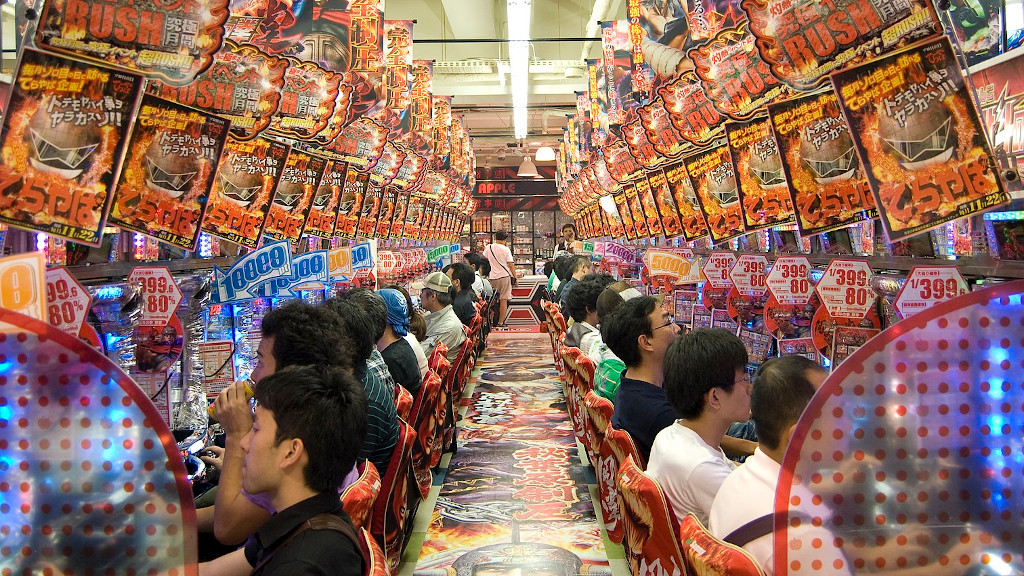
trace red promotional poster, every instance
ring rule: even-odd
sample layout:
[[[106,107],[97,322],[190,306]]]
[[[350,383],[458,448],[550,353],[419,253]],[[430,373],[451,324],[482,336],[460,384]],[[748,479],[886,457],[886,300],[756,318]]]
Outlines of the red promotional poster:
[[[405,228],[407,212],[409,211],[410,195],[408,192],[399,192],[394,211],[391,226],[388,237],[392,240],[398,240],[402,239],[405,233]]]
[[[166,243],[189,250],[195,250],[220,156],[228,137],[229,123],[224,119],[146,94],[143,99],[126,151],[126,159],[118,182],[109,222],[124,229],[146,234]]]
[[[704,90],[715,107],[724,115],[735,120],[749,119],[766,104],[777,101],[789,95],[789,89],[772,74],[767,63],[763,61],[754,46],[755,38],[750,34],[747,21],[737,27],[720,31],[711,41],[689,51],[689,56],[693,63]]]
[[[249,43],[255,36],[261,23],[263,22],[263,18],[247,16],[230,15],[225,25],[225,40],[231,40],[238,43]]]
[[[619,141],[600,149],[608,169],[613,178],[617,181],[624,184],[635,180],[644,174],[645,170],[633,157],[626,142]]]
[[[433,104],[432,100],[433,84],[433,62],[429,60],[414,60],[412,66],[412,78],[410,111],[412,131],[412,138],[410,142],[415,151],[428,157],[433,151]]]
[[[874,203],[867,180],[862,169],[847,125],[842,115],[835,92],[830,90],[769,106],[768,110],[797,218],[797,224],[802,237],[842,228],[870,217],[874,214]]]
[[[713,243],[719,244],[745,233],[738,195],[735,175],[728,146],[718,146],[686,158],[684,162],[700,208],[708,227]]]
[[[727,123],[726,128],[731,155],[738,183],[738,189],[745,226],[748,231],[794,223],[795,217],[778,149],[772,133],[770,121],[765,117],[744,123]]]
[[[329,159],[312,202],[312,206],[304,228],[304,234],[322,238],[332,238],[335,232],[341,196],[346,181],[347,163]]]
[[[371,186],[382,187],[388,186],[397,175],[403,164],[406,154],[393,141],[389,140],[385,144],[380,159],[369,173]]]
[[[404,139],[411,129],[411,121],[409,111],[411,95],[413,20],[385,20],[384,26],[385,34],[385,42],[384,55],[386,68],[384,79],[387,114],[385,118],[387,125],[397,139]]]
[[[116,177],[120,169],[132,117],[142,86],[142,76],[119,72],[25,48],[12,86],[0,137],[0,222],[95,246],[100,244]]]
[[[649,105],[637,108],[641,125],[645,131],[647,138],[658,154],[670,158],[679,157],[692,146],[673,125],[671,116],[665,107],[663,98],[659,97]]]
[[[270,130],[284,136],[301,140],[311,140],[326,127],[334,112],[342,75],[323,68],[315,63],[289,60],[289,65],[285,73],[279,108],[271,120]]]
[[[623,230],[625,237],[629,240],[637,240],[639,236],[636,231],[633,219],[632,214],[626,194],[623,192],[613,196],[615,205],[623,224]]]
[[[375,121],[365,117],[354,121],[346,126],[337,138],[320,148],[323,154],[337,160],[342,160],[349,164],[350,169],[366,173],[370,171],[380,159],[389,135],[389,130]]]
[[[383,189],[370,184],[367,187],[359,219],[357,230],[358,235],[367,238],[373,237],[376,230],[377,216],[380,211],[383,201]]]
[[[693,241],[708,236],[709,232],[703,214],[700,209],[695,193],[684,163],[679,163],[664,169],[666,180],[673,197],[680,219],[681,233],[686,241]]]
[[[622,137],[634,159],[647,170],[654,169],[666,163],[669,159],[658,152],[648,138],[647,133],[641,124],[640,118],[636,118],[622,126]]]
[[[239,45],[227,39],[222,49],[216,54],[213,64],[192,82],[183,86],[175,86],[151,79],[147,88],[148,92],[173,101],[219,115],[231,121],[231,135],[238,140],[251,140],[270,126],[272,116],[277,112],[280,104],[285,72],[288,66],[287,59],[269,55],[250,45]]]
[[[248,141],[240,141],[229,137],[220,159],[217,175],[202,224],[202,231],[251,249],[258,247],[270,206],[277,188],[290,149],[288,145],[261,137]]]
[[[433,95],[432,100],[434,124],[434,165],[439,168],[444,169],[449,162],[452,149],[452,131],[451,96],[445,96]]]
[[[1003,168],[1014,168],[1024,165],[1024,131],[1015,128],[1024,124],[1024,52],[1015,49],[1016,55],[1007,60],[993,59],[972,69],[971,77],[977,91],[981,112],[982,123],[987,132],[989,141],[995,148],[997,160],[1006,160]],[[1019,197],[1024,188],[1024,182],[1021,178],[1003,182],[1013,196]]]
[[[663,235],[663,230],[658,209],[653,196],[650,183],[646,177],[647,176],[643,176],[636,181],[635,185],[642,210],[646,220],[646,224],[651,236]]]
[[[404,154],[402,165],[400,167],[391,183],[397,188],[403,191],[413,192],[419,189],[423,182],[427,170],[428,162],[424,157],[412,151],[409,147],[399,144],[397,146],[400,152]]]
[[[615,206],[611,206],[599,205],[608,230],[608,236],[615,238],[621,238],[625,236],[624,222]],[[606,210],[609,206],[613,210]]]
[[[654,235],[649,230],[646,223],[646,217],[635,186],[627,185],[625,188],[627,203],[638,237],[642,238],[646,238]]]
[[[827,2],[816,0],[742,0],[741,5],[749,18],[751,32],[757,39],[756,45],[762,59],[767,62],[775,76],[796,90],[808,91],[827,83],[828,74],[904,45],[942,32],[941,25],[930,0],[908,0],[897,2],[874,2],[870,0],[834,0]]]
[[[341,238],[352,239],[356,237],[358,223],[367,189],[369,177],[366,173],[360,173],[348,168],[346,175],[341,198],[339,202],[338,218],[336,226],[335,234]]]
[[[326,167],[327,159],[297,151],[293,149],[287,159],[274,200],[271,206],[264,234],[272,240],[287,240],[293,244],[298,242],[312,206],[312,201]]]
[[[44,3],[35,34],[36,45],[41,48],[87,57],[93,60],[157,77],[171,84],[186,84],[211,65],[215,54],[221,47],[225,23],[229,17],[228,0],[193,0],[189,2],[163,2],[154,0],[51,0]]]
[[[1008,202],[1009,198],[994,170],[988,166],[991,155],[977,112],[948,38],[942,37],[831,75],[878,206],[886,236],[890,243],[924,232],[950,221],[986,211]]]
[[[410,196],[408,207],[406,214],[404,236],[407,239],[420,240],[420,230],[419,226],[422,221],[426,208],[426,202],[424,198],[417,196]]]
[[[679,218],[679,212],[675,202],[665,174],[661,169],[648,173],[648,179],[661,221],[666,238],[672,238],[683,234]]]
[[[673,81],[660,88],[658,92],[664,103],[664,107],[669,113],[669,118],[675,128],[685,140],[697,146],[709,145],[721,132],[723,118],[702,88],[700,80],[693,72],[681,74]]]
[[[378,238],[388,238],[392,224],[398,193],[393,187],[387,187],[382,190],[381,196],[382,198],[381,206],[377,218],[377,223],[374,236]]]

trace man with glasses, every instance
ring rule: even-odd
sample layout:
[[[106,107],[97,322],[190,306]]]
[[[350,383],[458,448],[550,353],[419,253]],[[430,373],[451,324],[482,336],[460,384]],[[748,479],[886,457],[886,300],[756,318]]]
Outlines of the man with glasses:
[[[451,292],[452,283],[449,277],[443,272],[433,272],[421,283],[413,284],[414,289],[420,288],[420,305],[429,313],[424,317],[427,327],[426,338],[422,343],[425,354],[429,357],[438,342],[443,342],[448,348],[447,359],[454,363],[458,355],[460,346],[466,338],[463,324],[453,309]]]
[[[681,337],[670,346],[665,356],[665,393],[681,418],[657,434],[651,450],[647,473],[659,482],[677,518],[693,513],[705,526],[715,497],[725,479],[735,467],[722,449],[721,444],[732,422],[749,420],[752,384],[746,370],[748,355],[743,342],[731,332],[719,329],[700,329]]]
[[[630,434],[644,458],[648,459],[655,436],[664,428],[672,424],[679,415],[668,401],[662,386],[664,379],[663,365],[666,352],[680,331],[670,314],[662,307],[663,303],[658,297],[638,296],[623,303],[601,327],[602,339],[625,366],[616,395],[612,424]]]

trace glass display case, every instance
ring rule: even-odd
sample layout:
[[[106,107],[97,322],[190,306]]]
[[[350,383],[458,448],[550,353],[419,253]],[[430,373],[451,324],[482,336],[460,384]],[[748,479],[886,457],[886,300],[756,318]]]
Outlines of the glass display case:
[[[493,231],[504,230],[511,233],[509,243],[517,268],[525,273],[530,273],[543,268],[544,263],[553,257],[561,225],[572,221],[563,212],[555,210],[542,211],[504,211],[478,212],[471,217],[473,250],[482,251],[486,244],[493,241]]]

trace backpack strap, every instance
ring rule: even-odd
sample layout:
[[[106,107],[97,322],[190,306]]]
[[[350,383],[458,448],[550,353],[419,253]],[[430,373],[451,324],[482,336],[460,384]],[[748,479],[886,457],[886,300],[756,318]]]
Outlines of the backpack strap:
[[[295,528],[280,545],[264,556],[260,560],[253,568],[252,573],[256,573],[279,551],[285,547],[297,537],[308,530],[333,530],[341,533],[351,541],[357,550],[361,551],[360,543],[352,525],[333,514],[322,513],[307,520]]]
[[[722,540],[738,547],[742,547],[751,542],[757,539],[770,534],[774,531],[774,513],[770,513],[756,518],[734,530]]]

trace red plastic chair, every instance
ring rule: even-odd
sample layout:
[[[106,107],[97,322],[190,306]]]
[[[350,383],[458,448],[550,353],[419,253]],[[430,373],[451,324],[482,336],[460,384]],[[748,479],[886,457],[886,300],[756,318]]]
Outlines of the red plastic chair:
[[[411,393],[398,383],[395,383],[394,395],[395,399],[395,406],[398,416],[404,420],[409,421],[411,420],[410,416],[413,408],[414,399]]]
[[[624,530],[623,545],[631,572],[635,575],[652,574],[688,574],[676,529],[677,523],[658,482],[646,475],[629,456],[620,466],[618,477],[619,498]]]
[[[447,357],[448,350],[447,345],[442,342],[438,342],[432,350],[428,360],[428,367],[434,371],[443,381],[446,376],[451,364]]]
[[[390,576],[391,572],[387,558],[380,546],[372,536],[366,529],[360,529],[358,533],[362,555],[364,559],[364,567],[363,576]]]
[[[574,434],[581,444],[586,448],[587,444],[585,416],[585,409],[583,405],[583,397],[579,394],[580,388],[577,384],[578,377],[577,366],[582,354],[579,349],[562,346],[560,350],[566,374],[565,389],[566,404]]]
[[[680,524],[680,539],[684,560],[692,573],[704,576],[765,576],[764,570],[748,552],[741,548],[714,537],[693,514],[688,514]]]
[[[632,457],[635,464],[643,469],[646,469],[646,460],[641,454],[634,441],[627,431],[616,428],[609,424],[606,430],[604,440],[604,444],[608,445],[616,459],[617,467],[619,467],[628,457]]]
[[[403,420],[399,420],[399,437],[389,462],[387,472],[382,482],[382,493],[375,503],[371,520],[370,532],[377,540],[385,554],[391,571],[397,570],[405,540],[405,524],[410,515],[408,508],[409,484],[411,465],[411,455],[417,432]]]
[[[441,402],[442,383],[439,377],[432,370],[428,370],[427,375],[423,382],[413,410],[414,417],[413,424],[417,433],[417,440],[413,446],[412,457],[412,464],[413,472],[421,498],[426,498],[432,483],[431,468],[437,464],[432,464],[436,450],[439,462],[440,457],[439,424],[444,416],[444,406]]]
[[[472,367],[471,360],[473,349],[472,342],[468,339],[463,342],[453,367],[450,371],[443,387],[448,392],[449,400],[446,406],[446,414],[444,422],[444,451],[451,451],[457,440],[456,436],[458,415],[462,397]]]
[[[597,453],[600,445],[592,443],[595,433],[592,429],[585,401],[586,395],[594,390],[593,381],[596,368],[592,360],[580,351],[575,360],[575,377],[572,382],[575,389],[573,395],[576,402],[576,408],[579,413],[577,419],[581,425],[583,435],[581,439],[583,445],[587,452],[588,457],[592,463],[596,461]]]
[[[341,501],[344,509],[351,519],[356,529],[365,527],[373,509],[374,504],[379,494],[381,487],[381,479],[375,466],[370,461],[364,461],[359,465],[360,475],[357,480],[347,487],[340,496]]]

